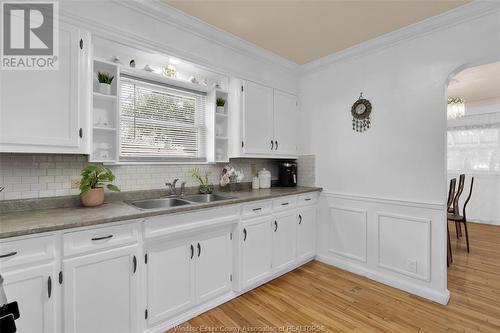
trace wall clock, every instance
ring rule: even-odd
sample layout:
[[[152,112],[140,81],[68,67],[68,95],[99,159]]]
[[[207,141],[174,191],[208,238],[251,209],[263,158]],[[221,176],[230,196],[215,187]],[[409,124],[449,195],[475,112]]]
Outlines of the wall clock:
[[[356,102],[352,105],[351,112],[353,118],[352,121],[353,130],[357,132],[363,132],[370,128],[371,122],[370,114],[372,110],[372,106],[369,100],[363,98],[362,92],[360,96]]]

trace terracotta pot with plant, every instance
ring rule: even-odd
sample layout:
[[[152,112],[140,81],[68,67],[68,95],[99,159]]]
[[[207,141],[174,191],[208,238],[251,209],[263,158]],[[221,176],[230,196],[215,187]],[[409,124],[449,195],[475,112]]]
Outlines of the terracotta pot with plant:
[[[101,165],[91,164],[87,164],[82,170],[81,175],[82,177],[80,183],[80,196],[82,205],[88,207],[93,207],[101,205],[104,203],[104,187],[111,191],[118,192],[119,188],[111,183],[115,178],[111,170]]]

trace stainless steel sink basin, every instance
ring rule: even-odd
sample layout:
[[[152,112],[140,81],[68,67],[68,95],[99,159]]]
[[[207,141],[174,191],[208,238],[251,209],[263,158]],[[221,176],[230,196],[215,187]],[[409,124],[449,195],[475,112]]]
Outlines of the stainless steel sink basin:
[[[184,196],[183,199],[184,200],[195,203],[207,203],[216,201],[220,201],[232,199],[235,199],[235,197],[226,196],[215,194],[196,194],[198,195],[194,195]]]
[[[149,209],[165,209],[170,208],[187,205],[189,205],[192,203],[185,200],[177,198],[162,198],[160,199],[152,199],[135,201],[129,203],[132,205],[140,209],[148,210]]]

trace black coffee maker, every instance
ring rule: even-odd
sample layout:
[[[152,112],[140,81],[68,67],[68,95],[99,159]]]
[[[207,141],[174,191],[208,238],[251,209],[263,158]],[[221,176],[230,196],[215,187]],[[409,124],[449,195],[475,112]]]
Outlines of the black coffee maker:
[[[279,165],[279,184],[280,186],[289,187],[293,187],[297,186],[297,164],[294,162],[280,162]]]

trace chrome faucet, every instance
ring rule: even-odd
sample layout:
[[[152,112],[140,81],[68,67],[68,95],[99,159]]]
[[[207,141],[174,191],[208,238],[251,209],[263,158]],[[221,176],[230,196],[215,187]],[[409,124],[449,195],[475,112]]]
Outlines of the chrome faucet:
[[[167,188],[169,191],[169,195],[172,196],[184,195],[185,190],[185,186],[186,182],[182,182],[180,190],[180,193],[177,193],[176,185],[179,179],[175,178],[171,183],[166,183]]]

